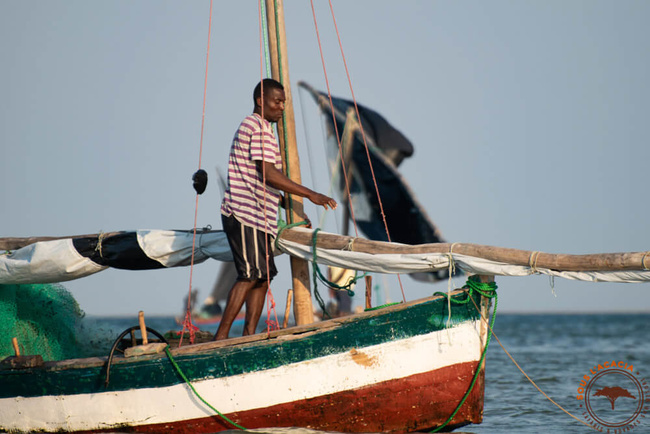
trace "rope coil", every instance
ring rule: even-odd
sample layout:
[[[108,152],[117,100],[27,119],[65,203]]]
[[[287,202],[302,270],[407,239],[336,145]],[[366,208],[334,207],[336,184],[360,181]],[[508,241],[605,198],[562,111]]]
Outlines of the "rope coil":
[[[103,241],[106,237],[106,233],[102,231],[101,230],[98,236],[98,241],[95,251],[99,253],[100,257],[103,258],[103,250],[102,252],[103,245]]]
[[[357,276],[357,272],[355,269],[355,276],[349,279],[347,284],[343,285],[338,284],[330,281],[324,277],[318,266],[317,261],[317,235],[321,228],[317,228],[313,231],[312,238],[312,252],[314,275],[318,275],[319,280],[331,288],[337,290],[346,290],[351,297],[354,297],[354,293],[350,288],[359,280],[365,277],[369,273],[365,272],[361,276]],[[315,289],[316,291],[316,280],[314,280]]]
[[[650,270],[646,264],[646,258],[650,255],[650,251],[646,251],[642,258],[641,264],[644,270]]]
[[[533,251],[535,252],[532,252],[529,258],[529,266],[533,272],[533,273],[537,274],[541,273],[537,270],[537,262],[539,255],[542,252],[538,251]]]

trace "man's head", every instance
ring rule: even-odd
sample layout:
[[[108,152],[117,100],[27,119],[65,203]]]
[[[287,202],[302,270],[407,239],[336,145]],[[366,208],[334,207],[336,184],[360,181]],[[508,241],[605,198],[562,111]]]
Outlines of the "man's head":
[[[255,87],[253,96],[255,105],[254,112],[264,116],[265,119],[271,122],[276,122],[280,120],[282,116],[286,99],[283,85],[276,80],[266,78]],[[263,90],[263,99],[262,96],[262,88]]]

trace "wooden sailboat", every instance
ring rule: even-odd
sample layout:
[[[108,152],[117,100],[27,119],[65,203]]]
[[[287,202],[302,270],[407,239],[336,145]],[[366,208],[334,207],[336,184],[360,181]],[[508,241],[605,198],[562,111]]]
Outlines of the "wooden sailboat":
[[[482,421],[484,370],[481,362],[486,338],[489,300],[465,287],[451,293],[452,300],[473,300],[465,304],[450,303],[440,295],[345,317],[258,335],[171,349],[169,353],[113,358],[107,383],[107,357],[46,362],[38,366],[0,370],[0,429],[14,432],[107,431],[121,430],[137,432],[211,432],[241,426],[248,428],[295,426],[332,431],[365,432],[427,430],[441,425],[451,416],[466,393],[467,398],[446,427],[451,428]],[[592,255],[558,255],[465,244],[400,245],[318,233],[318,261],[334,265],[339,262],[373,271],[387,270],[403,272],[448,267],[450,260],[469,273],[478,272],[494,275],[523,275],[539,273],[589,280],[622,281],[649,281],[647,253]],[[283,231],[279,246],[296,257],[311,256],[313,231],[295,228]],[[341,254],[343,245],[353,247]]]
[[[279,247],[293,256],[299,288],[296,293],[296,327],[247,337],[170,349],[164,353],[51,361],[24,367],[14,365],[0,371],[0,431],[21,432],[213,432],[232,428],[299,427],[331,431],[362,432],[395,432],[429,430],[446,424],[448,429],[482,421],[484,381],[483,359],[488,333],[489,299],[468,287],[451,292],[450,298],[466,304],[451,303],[446,296],[439,295],[315,324],[311,323],[311,302],[307,285],[309,274],[305,258],[312,258],[314,237],[318,262],[376,272],[407,273],[440,270],[455,264],[466,272],[489,276],[543,273],[595,280],[650,281],[645,253],[600,256],[572,257],[462,244],[433,244],[413,246],[368,241],[300,229],[286,229],[279,238]],[[79,245],[99,246],[110,237],[103,235],[44,241],[65,249]],[[93,260],[107,261],[103,254],[90,253],[87,257],[67,250],[71,257],[81,256],[86,270],[98,270],[111,264],[93,265]],[[154,259],[145,252],[143,260],[153,268],[160,258],[175,257],[167,264],[184,265],[185,259],[154,249],[161,254]],[[19,260],[38,248],[33,243],[5,256],[7,261]],[[140,246],[145,234],[115,234]],[[159,236],[187,238],[179,234],[164,234]],[[268,3],[281,9],[282,1]]]

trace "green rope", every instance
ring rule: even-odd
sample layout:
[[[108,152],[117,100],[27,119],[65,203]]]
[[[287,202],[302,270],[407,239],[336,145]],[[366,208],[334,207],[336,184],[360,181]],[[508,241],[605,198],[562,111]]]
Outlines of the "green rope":
[[[282,82],[283,73],[282,62],[282,56],[280,40],[279,15],[278,9],[276,0],[273,3],[275,18],[276,41],[278,57],[278,63],[279,81],[284,85],[286,84]],[[288,148],[287,144],[288,140],[286,113],[283,111],[282,119],[284,146],[285,161],[286,169],[286,177],[291,178],[290,172]],[[293,223],[293,198],[291,194],[288,195],[287,213],[288,219],[290,223]]]
[[[164,348],[169,359],[173,366],[185,382],[190,388],[197,397],[202,402],[216,413],[224,420],[239,429],[247,431],[246,429],[233,421],[223,414],[210,404],[199,394],[191,383],[182,371],[172,356],[168,346]]]
[[[484,283],[477,280],[477,276],[471,276],[467,281],[463,288],[469,288],[470,290],[465,300],[460,300],[451,298],[451,302],[457,304],[466,304],[470,301],[470,297],[474,291],[485,297],[490,298],[496,298],[496,289],[497,287],[495,282]],[[448,293],[442,292],[436,292],[432,295],[440,295],[448,297]]]
[[[312,266],[313,270],[312,277],[314,284],[314,293],[319,304],[324,314],[331,318],[331,316],[327,311],[323,300],[318,290],[317,280],[319,280],[327,286],[333,289],[342,291],[345,290],[351,298],[355,295],[355,294],[351,287],[359,280],[367,275],[365,271],[362,276],[357,276],[357,272],[355,269],[355,275],[344,285],[339,285],[328,280],[322,273],[317,263],[317,235],[321,228],[316,228],[312,235],[312,258],[313,256]]]
[[[268,36],[268,21],[267,19],[265,1],[260,0],[260,4],[262,17],[262,24],[263,32],[262,30],[263,40],[264,54],[265,58],[266,76],[270,77],[271,75],[270,54]]]
[[[394,302],[388,303],[378,306],[367,308],[364,309],[364,311],[372,311],[381,309],[387,307],[403,303],[401,301],[399,302]]]
[[[487,298],[494,298],[495,302],[485,346],[478,364],[470,386],[455,410],[443,424],[430,432],[435,433],[439,431],[447,425],[452,420],[463,405],[471,392],[478,378],[480,371],[480,366],[482,365],[486,355],[490,341],[495,320],[498,300],[496,291],[497,287],[495,282],[485,283],[479,282],[474,275],[468,279],[464,288],[469,288],[466,299],[462,300],[452,299],[447,293],[441,292],[434,293],[434,295],[442,295],[448,297],[450,301],[456,304],[466,304],[471,300],[474,291]]]
[[[343,285],[339,285],[335,283],[330,281],[326,278],[324,276],[317,265],[317,249],[316,251],[317,243],[317,234],[320,230],[320,228],[316,228],[313,233],[312,238],[312,248],[313,264],[316,271],[321,281],[328,286],[334,289],[341,290],[346,290],[351,297],[354,297],[354,292],[350,288],[359,280],[365,277],[369,273],[365,272],[361,276],[357,276],[357,271],[355,271],[355,276],[349,279],[347,283]]]
[[[278,250],[279,248],[279,240],[281,235],[284,230],[303,225],[307,226],[311,223],[308,221],[303,221],[287,224],[284,220],[280,219],[278,222],[278,230],[277,235],[275,241],[275,246]]]

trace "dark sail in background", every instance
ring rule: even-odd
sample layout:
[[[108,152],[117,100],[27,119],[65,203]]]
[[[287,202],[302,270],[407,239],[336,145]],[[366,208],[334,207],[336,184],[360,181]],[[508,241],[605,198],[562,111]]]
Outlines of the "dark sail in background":
[[[414,151],[413,145],[402,133],[393,127],[379,113],[358,104],[361,120],[369,150],[370,158],[383,208],[391,241],[410,245],[417,244],[445,242],[441,234],[418,201],[403,176],[398,172],[397,168],[404,158],[410,157]],[[344,148],[343,153],[349,180],[353,211],[358,227],[368,239],[384,241],[388,240],[361,130],[356,119],[353,101],[332,97],[338,133]],[[335,133],[329,99],[326,93],[317,91],[303,81],[298,85],[307,90],[317,102],[324,116],[331,144],[328,148],[328,158],[335,174],[340,174],[340,181],[336,184],[341,202],[348,204],[345,182],[342,172],[337,142],[333,140]],[[447,278],[447,272],[410,275],[417,280],[434,281]],[[350,138],[347,142],[343,139],[347,123],[348,132],[345,136]]]

